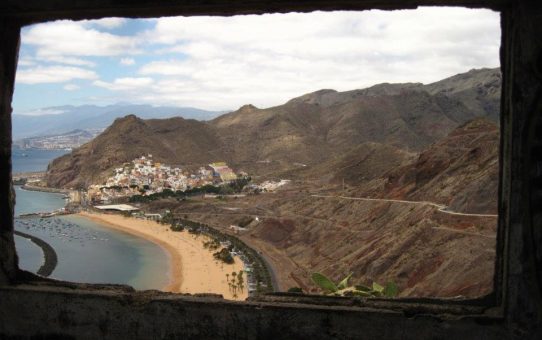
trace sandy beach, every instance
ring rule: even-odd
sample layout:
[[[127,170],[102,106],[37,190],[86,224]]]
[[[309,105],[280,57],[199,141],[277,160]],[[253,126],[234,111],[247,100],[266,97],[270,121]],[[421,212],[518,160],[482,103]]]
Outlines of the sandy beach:
[[[213,258],[212,251],[204,248],[203,243],[209,239],[205,235],[194,236],[186,231],[180,232],[172,232],[167,225],[162,225],[156,222],[126,217],[120,215],[82,212],[78,215],[108,227],[123,231],[146,239],[161,246],[169,254],[170,262],[169,284],[162,289],[169,292],[192,293],[211,293],[222,294],[226,299],[243,300],[248,296],[246,279],[245,275],[245,289],[241,293],[238,289],[236,298],[234,298],[228,284],[226,274],[229,274],[231,280],[232,272],[238,272],[243,269],[243,262],[235,256],[235,263],[230,265],[218,261]]]

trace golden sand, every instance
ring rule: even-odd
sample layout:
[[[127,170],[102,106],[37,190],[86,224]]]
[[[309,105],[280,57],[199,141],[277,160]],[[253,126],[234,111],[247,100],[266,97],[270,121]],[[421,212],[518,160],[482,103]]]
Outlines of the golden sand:
[[[226,264],[214,259],[210,250],[204,248],[203,243],[210,239],[203,235],[195,236],[186,231],[180,232],[172,232],[168,225],[163,225],[156,222],[117,215],[97,213],[82,212],[77,215],[96,222],[108,227],[123,231],[140,237],[159,245],[166,250],[170,258],[170,283],[162,289],[169,292],[192,293],[210,293],[221,294],[227,299],[244,300],[248,297],[246,277],[243,292],[237,291],[237,297],[234,298],[227,281],[226,275],[228,273],[231,281],[232,272],[238,272],[243,269],[243,263],[238,257],[234,257],[235,264]]]

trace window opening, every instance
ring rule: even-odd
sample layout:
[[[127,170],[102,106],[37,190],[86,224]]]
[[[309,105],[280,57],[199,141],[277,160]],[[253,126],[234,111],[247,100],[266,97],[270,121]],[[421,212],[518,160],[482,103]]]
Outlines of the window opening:
[[[13,106],[13,168],[17,199],[15,228],[20,267],[50,277],[81,282],[127,283],[139,289],[158,288],[182,292],[212,292],[236,299],[274,290],[320,294],[340,289],[338,282],[352,274],[343,295],[397,295],[403,297],[479,297],[492,292],[497,211],[500,72],[498,68],[499,14],[484,10],[424,8],[415,11],[284,14],[222,18],[197,17],[136,20],[113,18],[91,21],[61,21],[24,27]]]

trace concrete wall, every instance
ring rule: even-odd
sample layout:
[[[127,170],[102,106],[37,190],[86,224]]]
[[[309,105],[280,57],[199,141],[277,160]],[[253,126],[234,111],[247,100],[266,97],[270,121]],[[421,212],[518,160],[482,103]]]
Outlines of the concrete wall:
[[[142,0],[132,1],[90,0],[71,1],[65,0],[5,0],[0,5],[0,338],[198,338],[265,339],[277,338],[404,339],[541,339],[542,335],[542,121],[542,27],[542,6],[539,1],[487,0],[408,0],[326,1],[316,0],[294,1],[242,1],[210,0],[206,1]],[[503,84],[501,125],[502,135],[498,246],[494,294],[482,300],[460,302],[426,299],[375,300],[277,295],[262,297],[257,301],[231,302],[214,297],[176,295],[157,292],[135,292],[128,287],[62,283],[41,279],[18,269],[13,240],[13,206],[11,198],[11,102],[19,39],[20,25],[57,18],[96,18],[109,15],[132,16],[151,16],[181,14],[222,14],[303,11],[323,9],[410,8],[418,5],[458,5],[499,9],[502,13],[502,37],[501,57]]]

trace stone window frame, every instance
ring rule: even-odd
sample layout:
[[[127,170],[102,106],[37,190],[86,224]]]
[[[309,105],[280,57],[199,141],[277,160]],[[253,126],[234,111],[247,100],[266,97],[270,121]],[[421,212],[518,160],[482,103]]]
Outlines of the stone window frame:
[[[336,1],[308,0],[291,1],[237,0],[178,1],[172,0],[79,0],[24,1],[6,0],[0,4],[0,335],[62,334],[68,336],[79,335],[83,328],[86,334],[131,335],[135,337],[180,335],[252,338],[286,334],[297,337],[314,336],[320,338],[329,336],[353,338],[363,334],[370,338],[404,338],[413,333],[419,338],[475,338],[542,337],[542,183],[542,118],[542,42],[535,38],[542,36],[542,27],[536,20],[542,16],[542,5],[535,1],[505,0],[340,0]],[[501,132],[498,227],[494,287],[493,293],[483,298],[460,301],[445,299],[376,299],[342,298],[272,294],[244,302],[225,301],[212,296],[199,295],[191,296],[154,292],[136,292],[125,286],[68,283],[43,279],[18,269],[13,236],[13,205],[11,189],[11,105],[20,38],[20,28],[25,25],[59,19],[94,19],[111,16],[128,17],[154,17],[180,15],[226,15],[325,10],[410,9],[425,5],[429,6],[440,5],[492,9],[500,12],[502,36],[500,56],[503,79],[501,103]],[[191,312],[191,318],[167,322],[186,312]],[[208,319],[225,317],[226,322]],[[92,316],[96,317],[95,322],[85,321]],[[150,325],[154,323],[162,325],[159,329]],[[38,320],[49,320],[40,326]]]

